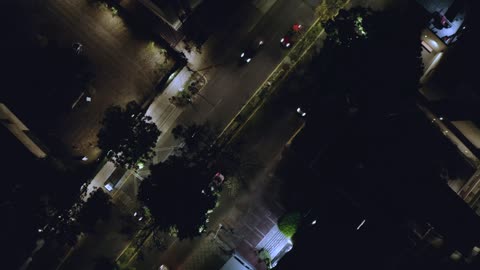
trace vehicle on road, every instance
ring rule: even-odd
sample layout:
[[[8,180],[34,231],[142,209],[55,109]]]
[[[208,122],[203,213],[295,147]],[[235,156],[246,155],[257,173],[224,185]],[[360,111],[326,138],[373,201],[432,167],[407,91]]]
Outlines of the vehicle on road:
[[[263,46],[264,44],[263,40],[258,40],[249,45],[240,55],[240,64],[242,64],[249,63],[258,52]]]
[[[303,29],[303,25],[298,23],[297,23],[292,26],[292,27],[281,39],[280,41],[281,45],[285,48],[289,48],[297,41],[301,31]]]
[[[303,107],[298,107],[296,110],[296,111],[301,117],[305,117],[307,114],[305,110],[306,109],[301,108]]]
[[[140,222],[140,221],[144,221],[146,218],[148,210],[146,210],[148,209],[144,206],[134,212],[133,215],[134,219]]]

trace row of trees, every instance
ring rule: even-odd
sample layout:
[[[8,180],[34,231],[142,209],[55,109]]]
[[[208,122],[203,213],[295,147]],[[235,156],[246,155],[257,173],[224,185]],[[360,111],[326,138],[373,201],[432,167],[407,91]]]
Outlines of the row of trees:
[[[139,199],[150,209],[155,220],[155,224],[162,230],[167,230],[173,227],[177,229],[179,238],[191,238],[200,234],[207,226],[209,214],[218,204],[219,193],[222,189],[221,182],[215,182],[214,178],[217,172],[227,176],[227,182],[230,175],[244,180],[256,165],[253,160],[247,160],[246,156],[239,154],[239,145],[220,147],[215,142],[217,131],[207,123],[202,125],[178,126],[172,130],[174,137],[184,142],[184,146],[178,150],[163,163],[151,166],[151,175],[141,183],[139,194]]]
[[[221,147],[215,143],[218,131],[207,123],[202,125],[194,124],[188,126],[180,125],[171,130],[174,138],[184,143],[164,162],[150,166],[150,175],[142,181],[138,195],[138,199],[148,207],[152,215],[156,228],[162,230],[177,229],[179,238],[193,237],[201,233],[208,220],[208,214],[216,206],[221,186],[216,184],[212,181],[217,172],[223,175],[234,176],[242,181],[249,177],[249,172],[256,167],[255,159],[240,154],[241,145],[230,145]],[[129,169],[136,169],[139,162],[148,164],[155,153],[154,149],[161,132],[136,102],[129,102],[125,108],[114,106],[108,109],[102,122],[103,126],[98,134],[100,148],[107,152],[107,157],[117,165]]]

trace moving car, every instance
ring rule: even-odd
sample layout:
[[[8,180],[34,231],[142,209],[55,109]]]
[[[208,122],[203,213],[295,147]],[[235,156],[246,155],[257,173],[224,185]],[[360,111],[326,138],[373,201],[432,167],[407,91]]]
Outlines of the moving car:
[[[249,63],[261,48],[262,47],[264,43],[263,40],[260,40],[256,41],[246,48],[240,55],[240,59],[242,64],[247,63]]]
[[[307,114],[303,108],[299,107],[298,107],[296,111],[300,116],[305,117]]]
[[[300,33],[304,26],[298,23],[297,23],[292,26],[292,27],[281,39],[280,41],[281,45],[285,48],[290,48],[297,40]]]

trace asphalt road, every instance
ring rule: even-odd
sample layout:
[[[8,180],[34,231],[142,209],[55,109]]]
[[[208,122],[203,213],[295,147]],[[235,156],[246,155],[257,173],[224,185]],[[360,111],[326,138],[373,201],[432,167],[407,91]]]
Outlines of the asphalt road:
[[[232,21],[204,44],[201,54],[185,52],[191,64],[191,68],[203,74],[207,80],[206,86],[200,90],[202,97],[195,97],[193,104],[184,108],[176,107],[167,100],[176,94],[191,73],[185,69],[168,85],[164,92],[154,100],[147,111],[162,132],[156,147],[157,153],[153,160],[154,164],[162,161],[181,143],[175,140],[171,134],[171,130],[178,124],[202,123],[208,121],[214,126],[222,130],[254,92],[285,56],[286,50],[280,46],[280,39],[293,23],[300,22],[308,26],[314,19],[313,9],[301,1],[277,0],[273,6],[264,14],[253,5],[244,7],[232,16]],[[249,64],[242,66],[238,65],[239,56],[249,41],[260,37],[266,44]],[[241,23],[236,22],[238,16],[244,19],[248,17],[251,21],[241,20]],[[245,12],[254,15],[244,16]]]
[[[194,104],[184,109],[175,107],[168,102],[168,98],[175,94],[181,84],[188,76],[188,72],[181,73],[163,93],[155,99],[147,112],[163,132],[157,148],[161,149],[158,153],[166,156],[171,152],[162,150],[179,144],[171,136],[170,131],[176,124],[209,121],[220,127],[225,126],[249,97],[273,70],[285,55],[285,50],[279,45],[279,40],[292,24],[299,21],[306,25],[313,21],[313,9],[300,1],[278,0],[265,15],[253,5],[248,5],[237,11],[230,22],[226,22],[225,28],[210,38],[204,46],[201,55],[192,60],[192,69],[199,69],[215,64],[221,64],[216,67],[201,71],[208,80],[207,85],[201,90],[201,94],[215,106],[213,107],[202,99],[195,99]],[[105,252],[85,251],[93,247],[78,246],[65,263],[63,269],[86,269],[91,263],[92,258],[88,258],[89,254],[112,256],[112,252],[106,252],[109,242],[112,246],[112,250],[116,250],[121,246],[126,246],[111,238],[105,238],[102,246]],[[241,67],[237,65],[240,53],[243,48],[251,39],[259,36],[264,40],[265,45],[261,52],[246,66]],[[130,182],[126,182],[116,194],[122,194],[122,201],[128,209],[133,207],[136,193]],[[157,157],[157,161],[161,161],[163,157]],[[75,5],[69,7],[75,10]],[[264,148],[267,154],[269,148]]]
[[[179,122],[187,122],[191,121],[200,122],[207,120],[223,128],[239,110],[252,94],[279,63],[283,59],[286,50],[282,48],[279,41],[295,22],[299,22],[307,26],[313,22],[314,16],[313,10],[302,1],[295,1],[277,0],[268,12],[260,19],[252,17],[252,21],[255,26],[248,34],[233,34],[242,31],[249,31],[252,25],[246,22],[242,25],[234,24],[220,35],[208,41],[206,45],[211,49],[204,53],[209,54],[209,60],[205,59],[202,64],[196,64],[193,68],[198,70],[207,77],[208,83],[201,93],[212,103],[217,105],[213,108],[200,98],[194,108],[187,109],[179,118]],[[242,66],[238,65],[239,56],[249,42],[258,38],[262,39],[265,45],[249,64]],[[252,6],[252,13],[262,14]],[[211,65],[218,65],[213,68],[201,70]]]
[[[201,53],[194,52],[190,53],[185,51],[191,67],[205,76],[208,82],[200,92],[203,97],[196,96],[192,105],[184,108],[177,108],[169,103],[168,98],[174,95],[180,89],[185,78],[175,79],[166,89],[163,94],[157,97],[147,111],[162,132],[157,146],[159,150],[153,162],[159,162],[165,159],[171,152],[170,148],[180,143],[171,136],[171,129],[178,124],[202,123],[207,121],[222,130],[245,103],[251,95],[261,84],[285,56],[286,50],[280,46],[280,39],[294,23],[299,22],[307,26],[314,21],[314,12],[312,8],[300,0],[295,1],[277,0],[265,14],[253,5],[247,5],[237,11],[230,22],[226,22],[225,28],[220,30],[203,45]],[[265,42],[264,46],[250,63],[242,66],[238,65],[239,56],[248,43],[260,37]],[[188,77],[186,72],[182,72],[177,77]],[[177,48],[182,48],[180,44]]]

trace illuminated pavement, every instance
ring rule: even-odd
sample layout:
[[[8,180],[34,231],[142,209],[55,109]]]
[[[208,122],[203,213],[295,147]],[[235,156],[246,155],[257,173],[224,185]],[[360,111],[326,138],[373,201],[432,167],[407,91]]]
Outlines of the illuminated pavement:
[[[96,136],[105,109],[112,104],[125,104],[132,100],[143,102],[152,94],[154,86],[166,71],[159,72],[160,67],[166,58],[161,49],[157,47],[150,46],[148,40],[140,40],[132,34],[130,30],[120,17],[112,15],[110,10],[89,5],[86,0],[48,0],[38,4],[39,10],[37,23],[42,33],[45,32],[48,37],[54,37],[63,46],[69,47],[74,42],[80,42],[83,46],[83,52],[92,63],[96,77],[91,90],[92,102],[88,103],[82,100],[61,122],[58,128],[63,142],[71,149],[72,155],[77,156],[88,156],[91,162],[98,156],[99,150],[96,146],[97,140]],[[168,57],[166,67],[173,67],[173,61]]]

